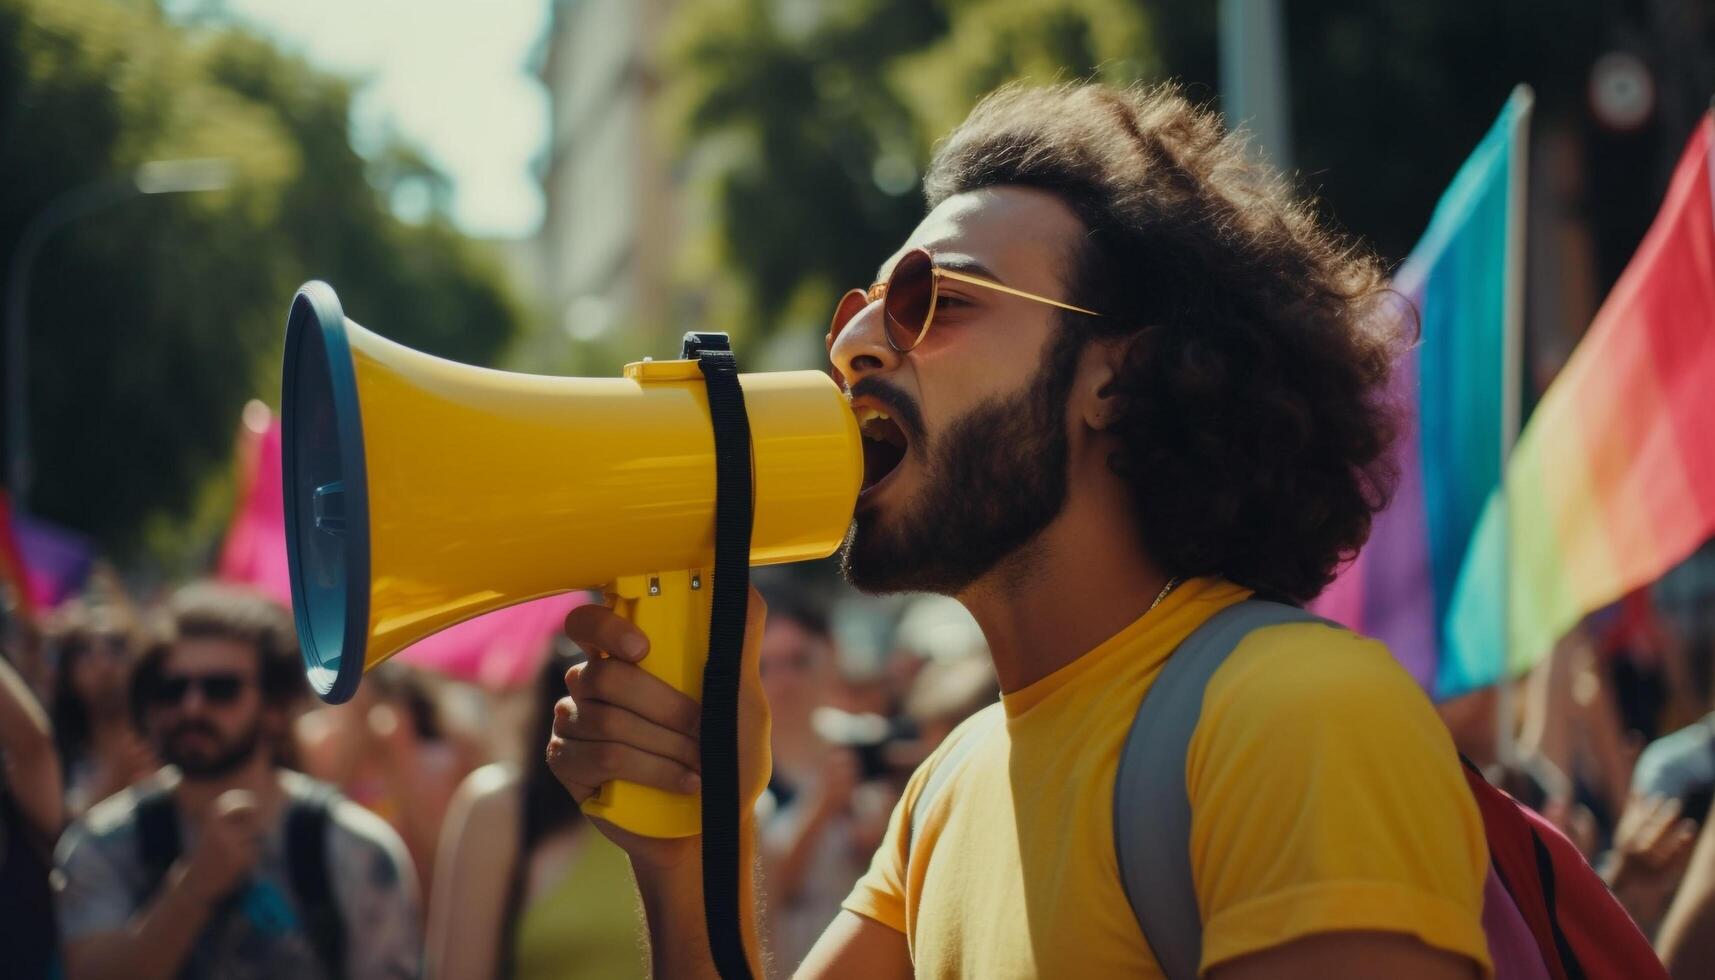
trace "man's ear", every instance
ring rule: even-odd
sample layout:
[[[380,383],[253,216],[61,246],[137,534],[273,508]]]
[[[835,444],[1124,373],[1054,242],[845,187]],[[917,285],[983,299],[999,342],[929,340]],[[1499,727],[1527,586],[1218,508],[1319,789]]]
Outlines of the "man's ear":
[[[1104,431],[1111,427],[1118,415],[1118,399],[1116,384],[1123,363],[1126,346],[1124,340],[1096,340],[1087,344],[1081,354],[1073,395],[1074,400],[1073,411],[1086,427],[1096,431]]]

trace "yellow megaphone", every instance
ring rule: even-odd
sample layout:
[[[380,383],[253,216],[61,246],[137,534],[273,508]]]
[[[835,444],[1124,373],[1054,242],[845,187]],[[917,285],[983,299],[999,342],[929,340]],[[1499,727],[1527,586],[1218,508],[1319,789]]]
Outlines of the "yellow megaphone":
[[[701,700],[715,540],[716,449],[705,382],[696,360],[628,363],[621,378],[569,378],[517,374],[463,365],[408,349],[347,320],[331,286],[311,281],[294,298],[287,326],[282,399],[285,508],[294,611],[309,682],[323,699],[336,704],[352,697],[362,673],[416,640],[472,617],[526,600],[571,590],[600,589],[653,643],[644,669]],[[849,525],[863,474],[860,434],[847,400],[829,376],[812,371],[740,375],[749,422],[755,508],[749,559],[757,565],[826,557],[838,547]],[[615,781],[584,808],[635,832],[658,837],[687,836],[700,829],[698,798]]]

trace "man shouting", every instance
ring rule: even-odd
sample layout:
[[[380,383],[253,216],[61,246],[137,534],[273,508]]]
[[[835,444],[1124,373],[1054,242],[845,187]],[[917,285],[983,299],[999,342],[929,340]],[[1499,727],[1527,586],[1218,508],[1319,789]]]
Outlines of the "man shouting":
[[[911,780],[873,864],[797,973],[807,977],[1161,977],[1116,861],[1115,835],[1151,833],[1151,815],[1116,811],[1113,788],[1121,751],[1143,698],[1180,642],[1214,614],[1253,595],[1302,604],[1362,545],[1393,484],[1388,453],[1398,423],[1381,395],[1411,322],[1391,308],[1378,262],[1328,230],[1207,113],[1172,90],[1071,86],[1005,89],[987,98],[940,147],[925,178],[929,212],[868,287],[846,294],[829,333],[831,365],[849,387],[866,436],[866,475],[843,560],[850,582],[868,592],[923,590],[958,597],[984,629],[1003,698],[959,728]],[[1204,977],[1483,977],[1491,968],[1480,916],[1488,852],[1451,740],[1425,697],[1382,645],[1316,622],[1261,627],[1244,638],[1210,679],[1182,769],[1192,817],[1187,839]],[[570,671],[548,758],[578,800],[613,778],[684,791],[698,786],[697,705],[643,673],[644,637],[607,610],[585,606],[567,619],[571,638],[609,655]],[[697,840],[645,840],[602,825],[630,854],[647,913],[658,977],[709,976]],[[764,706],[754,695],[741,708],[742,791],[755,794],[766,777]]]

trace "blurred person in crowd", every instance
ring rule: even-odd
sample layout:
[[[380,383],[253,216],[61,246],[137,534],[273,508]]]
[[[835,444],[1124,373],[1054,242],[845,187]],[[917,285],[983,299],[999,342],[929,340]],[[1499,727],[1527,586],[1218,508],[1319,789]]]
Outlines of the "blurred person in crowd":
[[[938,148],[924,179],[930,211],[867,288],[846,294],[829,333],[830,357],[863,421],[867,473],[844,557],[848,578],[864,592],[929,591],[960,598],[982,626],[1004,698],[964,724],[914,777],[870,868],[798,972],[807,977],[1160,976],[1160,965],[1139,930],[1114,858],[1113,783],[1123,742],[1160,666],[1195,628],[1253,594],[1302,603],[1319,593],[1366,537],[1397,476],[1390,463],[1399,419],[1384,395],[1407,333],[1388,315],[1385,268],[1332,232],[1208,112],[1173,90],[1076,85],[1006,88],[984,100]],[[1287,624],[1250,633],[1209,681],[1186,763],[1194,899],[1202,921],[1200,972],[1212,978],[1382,976],[1403,980],[1484,977],[1492,967],[1480,911],[1489,863],[1484,830],[1450,737],[1421,690],[1382,644],[1319,624]],[[608,609],[574,609],[567,634],[612,655],[573,669],[555,723],[549,763],[577,800],[616,778],[687,792],[700,786],[696,704],[643,671],[648,638]],[[630,853],[649,918],[657,976],[709,975],[700,840],[652,840],[598,824]],[[767,710],[756,684],[741,692],[739,792],[762,792]],[[620,752],[594,718],[626,717]],[[942,781],[936,763],[962,751]]]
[[[1615,659],[1641,657],[1644,652],[1599,649],[1599,633],[1614,633],[1617,617],[1636,613],[1623,608],[1592,618],[1568,633],[1516,688],[1520,718],[1509,766],[1486,765],[1491,780],[1548,818],[1587,856],[1645,935],[1654,936],[1688,866],[1697,824],[1683,816],[1684,800],[1632,786],[1642,740],[1623,709],[1617,686],[1625,671],[1616,670]],[[1472,723],[1464,737],[1484,733],[1491,744],[1497,731],[1492,690],[1483,712],[1442,712]],[[1653,642],[1672,637],[1674,631],[1657,629]]]
[[[986,657],[969,654],[930,660],[917,675],[904,703],[904,714],[911,721],[920,754],[926,758],[967,718],[995,702],[1000,694],[993,667]]]
[[[900,709],[912,729],[919,758],[929,755],[962,720],[997,700],[998,686],[980,626],[958,601],[942,596],[927,595],[914,598],[901,617],[895,633],[896,650],[912,658],[916,665],[901,688]]]
[[[42,628],[35,616],[26,614],[12,583],[0,581],[0,615],[5,616],[5,654],[13,668],[25,682],[33,697],[43,705],[51,703],[52,697],[54,672],[46,654],[46,643]]]
[[[858,751],[861,781],[850,797],[846,834],[850,851],[865,862],[884,841],[890,814],[902,795],[911,773],[966,719],[998,699],[998,687],[988,658],[969,652],[932,657],[919,655],[909,643],[895,648],[894,658],[909,657],[917,666],[900,700],[901,709],[896,719],[873,716],[847,717],[843,725],[829,725],[828,708],[818,712],[818,729],[845,730],[845,741]]]
[[[1711,542],[1660,579],[1652,589],[1666,662],[1679,664],[1669,673],[1683,675],[1699,692],[1703,709],[1707,711],[1715,689],[1715,638],[1715,542]],[[1632,779],[1633,790],[1643,797],[1656,796],[1679,801],[1684,817],[1704,823],[1715,798],[1715,713],[1709,713],[1648,745],[1639,757]]]
[[[1706,819],[1697,835],[1682,882],[1673,896],[1655,937],[1655,945],[1670,973],[1677,980],[1703,980],[1710,975],[1710,966],[1715,963],[1715,821]]]
[[[75,818],[97,803],[154,772],[160,763],[131,722],[126,705],[138,633],[127,612],[108,604],[75,599],[58,608],[50,619],[47,640],[56,664],[51,714],[64,776],[68,815]]]
[[[200,978],[413,977],[420,966],[421,936],[412,870],[400,839],[384,822],[316,781],[276,765],[276,747],[288,736],[293,707],[307,692],[290,615],[258,593],[227,586],[197,583],[172,596],[160,635],[149,642],[131,679],[129,704],[132,716],[167,766],[144,782],[98,804],[66,831],[56,851],[58,906],[68,976],[75,978],[184,976]]]
[[[1581,625],[1567,633],[1524,680],[1512,683],[1517,715],[1509,761],[1503,771],[1498,760],[1484,768],[1491,781],[1548,818],[1567,835],[1592,862],[1611,842],[1631,795],[1628,787],[1640,742],[1628,731],[1616,704],[1610,675],[1605,671],[1589,625]],[[1496,731],[1494,714],[1488,717],[1492,740]]]
[[[1599,873],[1646,937],[1656,937],[1666,912],[1687,871],[1697,836],[1697,824],[1680,816],[1680,801],[1658,797],[1635,797],[1626,805],[1613,836],[1613,846],[1597,862]]]
[[[61,775],[50,721],[21,674],[9,663],[10,643],[0,659],[0,943],[6,975],[31,978],[54,976],[58,962],[58,944],[49,882],[53,845],[63,826]],[[9,615],[5,632],[12,633]]]
[[[475,741],[450,722],[440,705],[438,680],[406,662],[394,658],[370,670],[350,701],[337,705],[319,705],[302,715],[294,726],[298,762],[305,773],[338,787],[348,798],[387,820],[404,840],[425,893],[432,889],[433,863],[449,804],[463,779],[483,760]]]
[[[842,685],[837,651],[824,612],[790,591],[776,594],[758,651],[758,667],[772,715],[771,744],[773,768],[766,792],[758,802],[758,844],[769,914],[766,924],[778,954],[785,962],[798,962],[807,953],[865,867],[868,855],[854,851],[851,838],[851,805],[862,776],[858,754],[851,748],[830,743],[814,723],[817,709],[828,707]]]
[[[478,769],[462,782],[452,804],[440,842],[439,875],[432,890],[426,951],[428,976],[450,980],[559,980],[645,977],[648,971],[630,866],[623,851],[591,828],[542,760],[541,748],[551,731],[554,703],[564,689],[564,675],[575,659],[556,651],[547,657],[532,688],[534,711],[524,731],[522,763],[500,762]]]

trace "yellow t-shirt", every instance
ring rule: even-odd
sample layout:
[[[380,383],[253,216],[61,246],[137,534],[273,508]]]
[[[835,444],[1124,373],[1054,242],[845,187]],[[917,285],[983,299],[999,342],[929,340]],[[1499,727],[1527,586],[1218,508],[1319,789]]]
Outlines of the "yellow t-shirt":
[[[1402,932],[1491,968],[1480,917],[1488,856],[1479,814],[1468,792],[1450,736],[1421,691],[1381,644],[1318,624],[1291,624],[1260,629],[1245,639],[1211,679],[1185,765],[1192,815],[1191,862],[1204,933],[1203,968],[1315,933],[1352,930]],[[968,720],[911,778],[879,851],[843,907],[905,933],[918,977],[1161,977],[1122,888],[1113,843],[1112,791],[1118,758],[1139,704],[1169,653],[1199,624],[1249,593],[1229,583],[1206,578],[1185,583],[1154,610],[1075,661]],[[932,768],[959,738],[979,739],[943,780],[911,840],[912,811]]]

